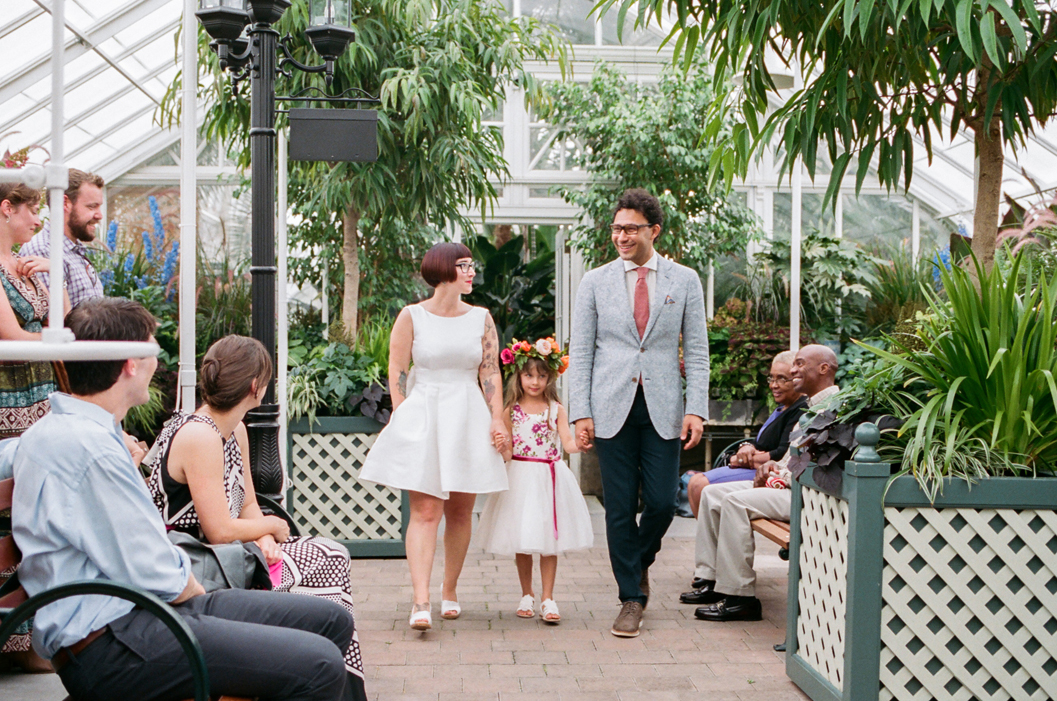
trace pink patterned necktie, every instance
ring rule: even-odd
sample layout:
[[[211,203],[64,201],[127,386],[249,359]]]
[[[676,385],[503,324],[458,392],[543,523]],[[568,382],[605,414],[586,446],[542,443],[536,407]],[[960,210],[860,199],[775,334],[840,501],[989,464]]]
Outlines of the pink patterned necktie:
[[[642,266],[637,268],[638,278],[635,284],[634,303],[634,319],[641,339],[644,335],[650,314],[649,303],[649,295],[646,277],[649,271],[648,267]]]

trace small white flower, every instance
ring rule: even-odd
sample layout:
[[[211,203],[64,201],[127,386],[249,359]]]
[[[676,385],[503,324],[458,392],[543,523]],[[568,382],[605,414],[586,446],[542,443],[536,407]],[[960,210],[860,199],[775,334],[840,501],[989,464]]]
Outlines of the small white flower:
[[[540,355],[545,356],[549,355],[552,351],[551,343],[546,339],[540,339],[535,343],[535,348]]]

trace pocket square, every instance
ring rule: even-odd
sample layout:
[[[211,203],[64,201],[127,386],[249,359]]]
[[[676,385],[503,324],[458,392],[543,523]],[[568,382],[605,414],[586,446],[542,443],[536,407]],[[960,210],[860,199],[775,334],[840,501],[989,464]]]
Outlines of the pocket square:
[[[665,305],[674,304],[675,304],[675,302],[670,295],[667,295],[665,300],[663,304]]]

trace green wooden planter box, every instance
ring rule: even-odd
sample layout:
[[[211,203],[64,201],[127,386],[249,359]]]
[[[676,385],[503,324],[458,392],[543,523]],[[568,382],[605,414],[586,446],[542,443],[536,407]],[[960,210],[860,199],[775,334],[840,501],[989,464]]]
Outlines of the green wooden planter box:
[[[307,419],[290,422],[288,429],[289,509],[304,534],[324,536],[343,543],[353,557],[402,557],[406,556],[404,540],[409,514],[408,497],[398,490],[359,482],[358,475],[367,454],[382,426],[372,419],[361,417],[320,417],[309,427]]]
[[[889,464],[865,460],[861,449],[856,460],[847,463],[840,495],[822,492],[806,470],[792,494],[789,593],[786,666],[789,677],[814,701],[885,699],[913,700],[940,699],[1018,699],[1046,701],[1057,696],[1057,478],[990,478],[969,486],[964,481],[950,481],[932,505],[910,476],[895,479],[886,493],[890,475]]]

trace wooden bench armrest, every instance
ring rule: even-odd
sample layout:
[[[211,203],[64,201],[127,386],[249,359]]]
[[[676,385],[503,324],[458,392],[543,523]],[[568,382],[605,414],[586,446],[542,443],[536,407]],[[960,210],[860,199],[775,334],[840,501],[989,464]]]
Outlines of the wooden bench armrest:
[[[790,523],[771,519],[760,518],[754,519],[750,522],[753,530],[780,546],[779,557],[784,560],[788,560],[789,554],[788,550],[790,543]]]

